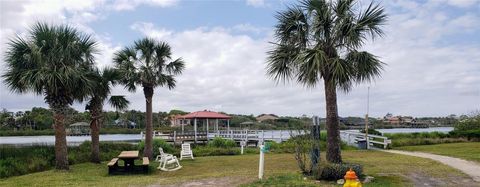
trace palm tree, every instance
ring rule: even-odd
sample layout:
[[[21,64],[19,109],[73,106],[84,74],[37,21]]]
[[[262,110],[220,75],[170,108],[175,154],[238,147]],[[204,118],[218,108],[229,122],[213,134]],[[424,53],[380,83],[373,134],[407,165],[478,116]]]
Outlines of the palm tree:
[[[96,51],[96,42],[88,35],[82,33],[71,27],[63,25],[57,26],[53,26],[43,23],[38,23],[33,26],[29,32],[29,36],[25,38],[18,36],[8,43],[9,47],[6,54],[7,71],[2,76],[9,89],[15,92],[20,93],[32,92],[38,95],[43,95],[45,101],[53,111],[54,115],[55,141],[55,147],[56,169],[69,170],[65,128],[65,114],[71,104],[75,101],[81,101],[86,98],[87,93],[91,93],[94,85],[94,75],[88,70],[94,61],[93,55]]]
[[[319,0],[307,0],[288,8],[276,14],[277,23],[274,36],[276,40],[273,44],[274,48],[268,53],[267,72],[274,80],[285,82],[293,80],[307,87],[316,87],[323,79],[326,103],[327,149],[326,156],[328,161],[336,163],[342,162],[340,151],[340,142],[338,122],[337,95],[337,88],[347,93],[357,83],[372,81],[381,74],[383,64],[376,56],[365,51],[358,51],[369,37],[373,39],[383,36],[383,32],[381,28],[385,23],[387,18],[383,8],[377,4],[371,3],[364,9],[352,0],[339,0],[335,1]]]
[[[102,120],[102,114],[104,102],[108,100],[109,104],[118,110],[122,110],[128,107],[129,102],[124,96],[116,95],[110,95],[112,86],[115,86],[120,78],[120,74],[114,69],[106,68],[101,72],[93,66],[93,70],[97,78],[95,89],[95,92],[92,93],[86,106],[86,110],[90,110],[91,120],[90,124],[91,132],[91,162],[96,163],[100,163],[99,137],[99,133]]]
[[[164,42],[158,42],[150,38],[145,38],[140,40],[135,41],[133,46],[125,48],[114,54],[114,61],[118,70],[119,70],[124,78],[121,83],[130,91],[135,91],[137,85],[142,85],[144,94],[146,101],[146,124],[145,143],[144,156],[151,158],[153,157],[152,142],[153,135],[152,118],[152,99],[155,87],[167,87],[172,90],[176,85],[175,76],[181,74],[184,68],[184,63],[181,57],[172,61],[170,46]]]

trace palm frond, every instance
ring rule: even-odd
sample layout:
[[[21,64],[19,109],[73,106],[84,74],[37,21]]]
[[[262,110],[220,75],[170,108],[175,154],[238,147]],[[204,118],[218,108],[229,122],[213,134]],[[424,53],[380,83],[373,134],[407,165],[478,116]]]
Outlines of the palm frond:
[[[113,107],[118,110],[122,110],[127,109],[130,102],[123,96],[118,95],[114,95],[109,98],[108,103]]]

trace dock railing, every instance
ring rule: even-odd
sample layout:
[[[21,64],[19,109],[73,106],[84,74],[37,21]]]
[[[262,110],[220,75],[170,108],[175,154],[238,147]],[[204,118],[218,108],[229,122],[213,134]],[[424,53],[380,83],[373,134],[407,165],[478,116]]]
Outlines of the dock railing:
[[[365,140],[365,134],[363,133],[351,131],[340,131],[340,134],[341,140],[349,145],[353,146],[357,146],[358,144],[358,140]],[[384,148],[382,149],[387,149],[389,144],[391,144],[391,140],[388,139],[388,137],[376,135],[373,135],[369,134],[368,137],[369,138],[368,141],[370,144],[374,146],[375,144],[382,145],[380,146]]]

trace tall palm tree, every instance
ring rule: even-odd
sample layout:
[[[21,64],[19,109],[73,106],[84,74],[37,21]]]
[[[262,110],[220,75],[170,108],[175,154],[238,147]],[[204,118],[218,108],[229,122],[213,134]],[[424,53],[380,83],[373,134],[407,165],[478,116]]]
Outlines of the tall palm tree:
[[[85,109],[90,111],[91,119],[90,125],[91,131],[91,162],[96,163],[100,163],[99,136],[100,129],[102,120],[103,106],[107,100],[110,105],[118,110],[122,110],[128,108],[129,101],[124,98],[126,97],[119,95],[110,95],[111,93],[112,86],[115,86],[120,79],[120,74],[115,69],[105,68],[101,73],[97,68],[93,67],[93,70],[97,78],[95,90],[91,95]]]
[[[55,147],[56,169],[69,170],[65,127],[65,114],[71,104],[75,101],[81,101],[86,98],[87,93],[91,93],[94,85],[94,75],[88,70],[94,61],[93,55],[96,51],[96,42],[88,35],[82,33],[71,27],[63,25],[57,26],[53,26],[43,23],[38,23],[33,26],[29,32],[29,36],[25,38],[18,36],[8,43],[9,47],[6,54],[7,71],[2,76],[9,89],[15,92],[21,93],[32,92],[39,95],[43,95],[45,101],[53,111],[54,115],[55,141]]]
[[[370,3],[367,8],[363,8],[353,0],[338,0],[334,1],[320,0],[306,0],[301,3],[287,8],[276,15],[277,23],[274,36],[276,40],[273,44],[274,48],[268,53],[267,72],[274,80],[284,82],[293,80],[307,87],[316,87],[323,79],[326,103],[327,149],[326,155],[329,162],[342,163],[338,122],[337,95],[337,88],[348,93],[354,84],[373,80],[380,75],[383,64],[376,56],[365,51],[358,51],[369,37],[373,39],[384,35],[381,26],[385,24],[387,17],[383,8],[377,4]]]
[[[167,87],[172,90],[176,85],[175,76],[181,74],[184,68],[184,61],[180,58],[172,60],[170,46],[164,42],[158,42],[150,38],[145,38],[140,40],[135,41],[133,46],[125,48],[114,54],[114,61],[118,70],[119,70],[124,78],[121,83],[130,91],[135,91],[137,85],[142,85],[144,94],[146,101],[146,124],[145,143],[144,156],[151,158],[153,157],[152,140],[153,136],[152,117],[152,99],[155,87]]]

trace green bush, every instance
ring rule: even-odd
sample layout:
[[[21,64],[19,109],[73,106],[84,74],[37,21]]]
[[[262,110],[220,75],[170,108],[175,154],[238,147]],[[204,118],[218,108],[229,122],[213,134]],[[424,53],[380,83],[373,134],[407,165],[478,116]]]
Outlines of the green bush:
[[[476,130],[455,130],[450,132],[450,135],[453,137],[467,138],[467,140],[476,141],[480,141],[480,129]]]
[[[459,122],[455,125],[455,131],[465,131],[476,130],[480,130],[480,115],[477,116],[472,118],[471,118],[463,120]]]
[[[368,134],[377,135],[381,136],[383,134],[381,132],[374,129],[368,129]],[[365,133],[365,129],[363,129],[359,131],[362,133]]]
[[[234,140],[228,139],[224,139],[220,137],[216,137],[211,141],[209,141],[207,145],[208,147],[225,148],[232,148],[237,146]]]
[[[462,138],[403,138],[399,139],[396,139],[392,140],[392,142],[391,146],[394,147],[408,146],[421,145],[429,145],[445,143],[451,143],[466,142],[469,140]]]
[[[164,152],[171,154],[176,154],[180,152],[176,150],[173,145],[169,144],[164,140],[160,139],[153,139],[153,143],[152,141],[153,147],[153,154],[156,155],[160,155],[159,150],[160,146],[162,148]],[[143,139],[138,145],[138,150],[143,151],[145,146],[145,142]]]
[[[53,146],[34,146],[22,147],[0,146],[0,178],[4,178],[12,176],[27,174],[29,173],[47,170],[53,168],[55,164],[55,152]],[[100,142],[100,156],[102,161],[107,161],[117,156],[121,151],[130,150],[135,150],[137,146],[129,143]],[[76,147],[68,147],[68,154],[69,164],[75,164],[89,162],[91,150],[91,143],[87,141]]]
[[[354,171],[355,171],[356,175],[360,177],[363,175],[363,168],[360,164],[346,163],[337,164],[331,163],[321,163],[317,171],[316,175],[316,179],[321,180],[328,180],[332,181],[340,179],[342,179],[346,173],[350,168]]]

